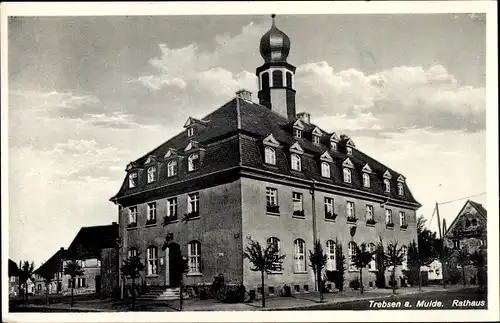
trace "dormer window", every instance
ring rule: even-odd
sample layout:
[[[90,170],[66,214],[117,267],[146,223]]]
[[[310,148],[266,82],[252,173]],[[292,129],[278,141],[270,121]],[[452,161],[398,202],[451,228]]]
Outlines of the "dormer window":
[[[133,188],[137,186],[138,182],[138,176],[137,172],[132,172],[128,174],[129,182],[129,188]]]
[[[352,155],[352,148],[351,147],[347,147],[347,155]]]
[[[271,147],[265,147],[264,152],[265,150],[265,162],[266,164],[275,165],[276,163],[276,155],[275,150]]]
[[[331,175],[330,164],[326,162],[322,162],[321,165],[321,176],[326,178],[330,178]]]
[[[367,188],[369,188],[371,185],[370,179],[370,175],[367,173],[363,173],[363,186]]]
[[[177,162],[176,160],[172,160],[167,163],[167,177],[171,177],[177,175]]]
[[[302,130],[298,129],[294,129],[294,137],[298,138],[302,138]]]
[[[402,195],[400,196],[404,195],[404,187],[402,183],[398,183],[398,195]]]
[[[189,127],[187,130],[187,136],[190,137],[194,136],[195,132],[195,131],[194,127]]]
[[[196,152],[189,155],[188,160],[188,171],[193,171],[199,169],[200,164],[199,153]]]
[[[390,193],[391,191],[390,183],[389,179],[384,179],[384,182],[385,192]]]
[[[156,174],[157,170],[156,166],[152,166],[148,168],[147,175],[147,182],[150,183],[155,181],[156,179]]]
[[[312,136],[313,142],[314,144],[319,145],[320,143],[320,137],[315,135]]]
[[[301,157],[297,154],[293,153],[292,155],[291,153],[291,166],[292,170],[299,171],[301,171]]]
[[[337,143],[333,141],[332,142],[331,140],[330,145],[332,151],[337,151]]]
[[[351,170],[348,168],[343,168],[343,179],[345,183],[351,183]]]

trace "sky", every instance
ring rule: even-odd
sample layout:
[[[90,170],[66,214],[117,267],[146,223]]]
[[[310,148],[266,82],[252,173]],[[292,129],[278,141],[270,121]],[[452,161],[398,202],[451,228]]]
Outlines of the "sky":
[[[117,207],[108,199],[118,191],[125,174],[126,165],[180,132],[188,116],[200,118],[233,98],[235,92],[242,87],[253,92],[253,100],[257,102],[255,69],[263,63],[258,49],[260,37],[271,27],[270,15],[221,16],[18,17],[9,19],[8,41],[9,257],[14,260],[45,261],[61,247],[67,248],[82,226],[105,225],[118,220]],[[437,229],[436,217],[432,215],[435,203],[448,201],[486,192],[486,108],[485,87],[486,29],[484,16],[463,14],[363,15],[278,15],[275,24],[291,38],[292,44],[288,62],[296,66],[297,111],[311,112],[311,120],[325,130],[349,134],[359,149],[404,175],[413,194],[423,206],[416,213],[429,219],[432,231]],[[466,200],[440,205],[440,214],[449,225]],[[486,206],[486,194],[471,198]]]

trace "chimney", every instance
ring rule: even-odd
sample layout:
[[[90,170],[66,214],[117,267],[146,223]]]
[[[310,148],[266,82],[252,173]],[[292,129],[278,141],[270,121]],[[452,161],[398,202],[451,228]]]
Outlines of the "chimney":
[[[297,114],[297,118],[304,122],[308,124],[310,124],[310,113],[306,112],[302,112]]]
[[[116,226],[117,224],[117,222],[112,222],[112,225]]]
[[[240,89],[235,93],[237,97],[248,101],[252,101],[252,92],[249,91],[245,89]]]
[[[60,250],[63,251],[64,251],[64,247],[60,247]]]

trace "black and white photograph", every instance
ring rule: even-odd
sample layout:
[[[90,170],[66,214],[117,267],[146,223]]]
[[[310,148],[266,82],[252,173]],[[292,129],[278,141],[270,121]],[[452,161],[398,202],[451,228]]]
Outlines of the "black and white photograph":
[[[175,320],[208,321],[361,320],[498,320],[498,119],[496,3],[488,1],[452,1],[429,3],[360,1],[341,3],[218,2],[204,3],[79,3],[22,5],[18,3],[2,3],[2,270],[3,320],[28,322],[51,321],[66,313],[63,321]]]

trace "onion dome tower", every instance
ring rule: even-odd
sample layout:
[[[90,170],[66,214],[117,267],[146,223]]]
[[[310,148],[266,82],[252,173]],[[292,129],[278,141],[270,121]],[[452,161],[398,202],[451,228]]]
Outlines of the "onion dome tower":
[[[258,96],[260,104],[265,106],[290,120],[294,119],[296,115],[295,101],[294,78],[296,67],[286,62],[290,51],[291,43],[290,38],[275,26],[275,16],[273,13],[272,18],[272,25],[270,30],[263,35],[260,41],[260,54],[264,60],[264,64],[256,69],[256,74],[258,78],[259,89]]]

